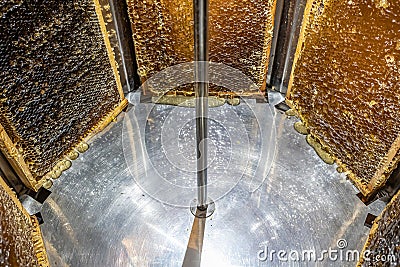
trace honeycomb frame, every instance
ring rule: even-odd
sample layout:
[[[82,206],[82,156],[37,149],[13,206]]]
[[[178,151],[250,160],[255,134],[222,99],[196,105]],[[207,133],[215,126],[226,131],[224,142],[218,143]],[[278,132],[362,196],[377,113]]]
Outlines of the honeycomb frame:
[[[400,158],[400,128],[396,122],[397,98],[399,94],[399,74],[396,60],[400,46],[391,40],[392,36],[391,32],[399,28],[398,24],[390,23],[387,9],[395,7],[394,2],[386,6],[384,1],[376,1],[368,7],[365,1],[336,2],[329,0],[307,0],[302,26],[296,51],[286,98],[286,103],[295,110],[312,135],[321,143],[323,148],[333,156],[337,164],[367,199],[373,195],[384,186],[392,171],[396,168]],[[393,115],[382,120],[375,119],[373,112],[379,112],[383,108]],[[375,71],[370,71],[371,67],[364,60],[366,56],[377,65]],[[368,15],[369,22],[365,17],[367,12],[375,12],[372,20]],[[389,52],[384,53],[378,45],[383,43]],[[333,19],[334,8],[343,8]],[[377,49],[378,54],[369,53],[368,49]],[[366,128],[379,127],[383,129],[373,131]],[[385,41],[373,43],[375,37]],[[384,129],[388,132],[386,136],[380,133]],[[352,101],[361,107],[356,109]],[[393,121],[390,127],[385,121]],[[345,20],[344,12],[349,12]],[[386,76],[390,77],[385,85]],[[306,78],[305,70],[309,71]],[[347,96],[353,94],[353,99]],[[365,133],[365,138],[359,136]],[[337,38],[332,40],[327,38]]]
[[[110,41],[112,34],[107,30],[107,26],[112,20],[111,12],[98,0],[88,0],[81,3],[69,3],[75,7],[81,14],[89,16],[95,23],[89,25],[97,25],[98,28],[92,30],[97,34],[96,38],[101,41],[99,46],[104,56],[107,60],[104,64],[103,68],[108,74],[109,79],[106,86],[102,90],[107,93],[107,98],[95,101],[104,101],[108,106],[106,110],[99,112],[92,109],[90,116],[82,119],[91,123],[83,125],[81,129],[73,128],[66,133],[70,136],[68,142],[63,148],[63,150],[46,163],[49,167],[43,168],[39,175],[30,164],[31,159],[27,160],[25,150],[27,149],[18,145],[16,141],[23,140],[13,122],[8,119],[9,112],[1,113],[2,119],[0,126],[0,148],[7,158],[24,184],[28,187],[37,190],[48,180],[54,177],[54,172],[59,169],[60,163],[66,160],[69,153],[76,150],[81,144],[87,141],[103,129],[127,106],[128,102],[124,95],[115,58],[116,48]],[[7,16],[7,7],[1,6],[3,18]],[[86,3],[91,9],[80,11]],[[93,79],[102,80],[100,74],[96,74]],[[84,32],[78,34],[84,38],[93,38],[91,37],[86,37]],[[82,96],[80,101],[84,101],[89,96]],[[1,47],[3,54],[9,48]],[[36,147],[32,145],[28,149],[35,151]],[[54,18],[55,23],[49,25],[58,24],[58,19]],[[17,2],[14,9],[18,9],[19,5]],[[63,4],[59,3],[60,8],[65,8]],[[8,90],[3,88],[3,94]],[[43,34],[39,30],[38,35]],[[98,84],[105,84],[105,81]],[[102,114],[100,117],[95,114]],[[45,142],[51,142],[50,139]],[[73,102],[71,107],[75,105]]]
[[[209,5],[210,37],[210,61],[224,64],[238,69],[251,79],[258,88],[237,88],[230,90],[210,83],[209,95],[224,98],[230,98],[238,96],[249,97],[261,97],[265,96],[267,73],[273,32],[276,0],[258,0],[247,2],[224,1],[212,0]],[[193,61],[194,54],[193,50],[193,12],[192,1],[186,0],[171,2],[160,0],[145,2],[134,0],[128,0],[128,11],[131,21],[139,74],[143,87],[143,95],[159,96],[166,93],[170,95],[180,95],[194,97],[194,89],[192,85],[181,86],[171,91],[165,92],[156,88],[146,86],[146,80],[168,67]],[[236,18],[249,17],[263,22],[252,24],[251,19],[243,19],[243,23],[232,26],[229,21],[235,21],[232,16]],[[140,19],[145,15],[153,22],[146,26]],[[258,7],[259,13],[251,13],[252,7]],[[243,37],[237,36],[238,31],[242,33]],[[231,16],[227,16],[228,12],[232,12]],[[232,40],[224,40],[228,37]]]
[[[398,243],[395,239],[400,237],[400,191],[399,191],[381,213],[374,221],[369,235],[365,244],[359,261],[357,265],[358,267],[369,266],[367,267],[378,266],[394,266],[392,260],[394,255],[396,261],[397,267],[400,263],[400,247],[398,247]],[[383,256],[390,260],[386,260],[386,262],[377,262],[377,256],[381,257]],[[369,257],[369,260],[366,261],[365,257]]]
[[[9,251],[8,263],[12,265],[16,263],[20,266],[35,266],[48,267],[49,263],[40,227],[37,218],[34,216],[29,215],[16,196],[15,192],[12,191],[4,181],[2,177],[0,177],[0,192],[2,200],[0,209],[5,213],[1,215],[2,221],[1,222],[3,231],[0,234],[2,235],[2,240],[8,240],[8,243],[3,241],[3,243],[7,243]],[[18,236],[24,236],[28,238],[25,240],[20,239],[16,240],[14,234],[18,234]],[[9,224],[8,222],[14,222],[13,224]],[[10,244],[13,240],[15,244]],[[3,219],[8,216],[7,220]],[[6,247],[2,247],[3,251]],[[5,206],[8,209],[4,210]]]

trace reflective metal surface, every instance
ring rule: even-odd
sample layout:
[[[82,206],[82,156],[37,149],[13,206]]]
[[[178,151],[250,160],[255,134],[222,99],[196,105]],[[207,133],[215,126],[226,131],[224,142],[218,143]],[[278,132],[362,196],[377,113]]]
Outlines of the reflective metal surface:
[[[272,42],[270,62],[269,66],[267,79],[268,85],[277,91],[285,94],[287,91],[295,53],[303,19],[303,15],[307,1],[305,0],[277,0],[276,7],[276,12],[274,24],[274,33]]]
[[[204,221],[195,220],[188,207],[195,195],[196,173],[190,171],[195,164],[195,149],[194,120],[194,109],[138,103],[138,95],[131,95],[131,102],[135,105],[92,142],[89,151],[79,157],[62,177],[54,182],[53,193],[44,204],[41,211],[45,222],[42,226],[46,246],[52,266],[182,266],[184,261],[197,265],[196,257],[201,257],[201,266],[355,266],[356,261],[338,260],[284,262],[279,260],[276,254],[266,260],[261,250],[295,250],[300,251],[314,249],[317,253],[330,248],[337,249],[338,241],[346,240],[345,249],[356,249],[361,250],[369,231],[363,224],[367,212],[379,214],[384,205],[378,202],[367,207],[359,201],[351,184],[331,166],[324,164],[307,144],[304,137],[294,131],[293,125],[296,120],[269,109],[268,104],[245,100],[238,106],[224,106],[210,109],[210,116],[215,116],[210,125],[210,156],[214,157],[209,171],[210,195],[215,201],[216,211],[212,216]],[[188,261],[188,255],[193,255],[192,261]],[[188,156],[193,149],[194,157]],[[154,178],[156,174],[163,179]],[[241,142],[234,141],[241,137]]]

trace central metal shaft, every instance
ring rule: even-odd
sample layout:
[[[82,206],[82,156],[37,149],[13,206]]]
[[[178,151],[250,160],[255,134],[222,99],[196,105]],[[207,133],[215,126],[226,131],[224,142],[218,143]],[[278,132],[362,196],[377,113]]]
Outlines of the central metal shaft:
[[[197,150],[197,172],[198,194],[198,209],[207,209],[207,148],[208,126],[207,120],[208,112],[208,65],[209,58],[208,35],[208,12],[209,0],[194,0],[194,35],[195,73],[196,113],[196,128]]]

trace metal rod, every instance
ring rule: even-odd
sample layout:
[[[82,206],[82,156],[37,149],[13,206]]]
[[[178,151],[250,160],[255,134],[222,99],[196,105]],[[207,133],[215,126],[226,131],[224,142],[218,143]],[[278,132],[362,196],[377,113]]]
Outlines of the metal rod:
[[[275,58],[276,57],[280,55],[276,55],[277,50],[277,46],[280,28],[281,24],[281,20],[283,12],[284,2],[286,0],[277,0],[276,3],[276,8],[274,20],[274,25],[272,42],[270,50],[270,57],[268,65],[267,80],[267,85],[271,84],[272,77],[271,76],[274,68]]]
[[[209,59],[208,36],[208,12],[209,0],[194,0],[194,47],[195,73],[196,113],[196,129],[197,151],[197,174],[198,196],[198,209],[207,209],[207,148],[208,126],[207,122],[208,110],[208,63]]]
[[[122,35],[121,30],[120,32],[121,27],[117,18],[118,15],[117,15],[114,4],[114,1],[109,1],[109,2],[111,13],[114,19],[113,19],[115,27],[116,35],[117,36],[118,46],[121,56],[122,67],[124,74],[127,89],[127,93],[132,91],[130,83],[129,76],[127,69],[127,65],[125,61],[126,57],[122,41],[121,39]]]
[[[306,0],[296,0],[291,29],[290,34],[289,43],[287,49],[283,72],[281,82],[278,90],[282,93],[286,93],[288,88],[288,78],[290,78],[291,70],[293,66],[293,61],[294,55],[299,37],[299,33],[306,4]]]

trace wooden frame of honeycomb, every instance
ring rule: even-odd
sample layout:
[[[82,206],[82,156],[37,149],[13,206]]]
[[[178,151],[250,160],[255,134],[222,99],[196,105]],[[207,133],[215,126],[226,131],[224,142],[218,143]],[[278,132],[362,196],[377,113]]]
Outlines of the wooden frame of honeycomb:
[[[13,49],[32,49],[29,41],[35,42],[33,45],[39,44],[33,50],[40,50],[43,45],[47,45],[46,33],[50,33],[48,38],[59,38],[53,40],[50,47],[41,51],[47,51],[53,49],[49,60],[56,60],[59,52],[68,51],[66,63],[57,65],[57,60],[51,66],[56,66],[70,76],[59,78],[52,84],[57,86],[53,87],[48,85],[57,73],[45,75],[41,82],[37,82],[31,86],[39,87],[43,85],[43,89],[37,92],[45,96],[49,92],[55,94],[60,90],[59,83],[68,83],[72,80],[76,80],[75,88],[81,87],[82,97],[74,98],[74,92],[63,92],[66,96],[60,94],[61,99],[66,99],[70,104],[66,106],[67,121],[57,117],[62,113],[53,107],[52,112],[37,121],[46,125],[48,117],[55,117],[57,122],[65,123],[65,126],[56,124],[59,130],[59,138],[63,143],[61,148],[57,148],[58,144],[53,144],[49,136],[43,143],[51,150],[56,150],[53,157],[44,162],[46,151],[40,150],[35,144],[38,138],[34,136],[29,140],[24,140],[18,127],[10,116],[18,115],[29,103],[21,103],[22,107],[17,110],[7,107],[7,92],[14,90],[16,82],[12,81],[4,84],[2,99],[6,99],[0,105],[2,109],[0,129],[0,148],[7,158],[24,184],[28,187],[37,190],[47,181],[51,178],[57,178],[65,168],[65,162],[69,162],[71,153],[77,153],[76,150],[83,150],[85,142],[107,126],[128,104],[123,92],[114,53],[115,49],[110,42],[111,33],[107,31],[107,24],[112,21],[110,10],[100,4],[98,0],[88,0],[77,3],[64,3],[58,2],[50,3],[43,3],[32,12],[39,12],[43,8],[49,8],[49,13],[39,13],[40,17],[32,17],[33,24],[41,18],[43,25],[37,25],[39,31],[30,38],[23,39],[18,36],[9,36],[8,47],[2,47],[1,53],[13,53]],[[88,116],[84,117],[74,116],[74,109],[81,104],[70,100],[85,103],[90,97],[81,83],[82,79],[86,79],[85,84],[93,87],[92,92],[98,90],[96,82],[101,80],[98,84],[104,94],[104,99],[97,99],[92,97],[93,102],[86,112]],[[2,10],[3,15],[1,23],[5,23],[15,17],[14,23],[19,23],[18,18],[25,13],[18,13],[19,4],[14,7],[10,1],[11,8]],[[56,35],[66,27],[75,27],[76,23],[81,23],[82,30],[76,33],[77,41],[73,40],[65,41],[63,34]],[[94,53],[89,55],[74,46],[75,43],[86,42],[82,49],[98,49],[97,57],[101,52],[101,58],[108,61],[99,62]],[[33,51],[31,56],[25,59],[20,56],[18,60],[37,61],[28,68],[46,66],[47,62],[40,58],[36,59]],[[9,76],[18,75],[12,67],[20,67],[20,71],[26,71],[17,64],[24,64],[12,61],[3,63],[10,66]],[[108,73],[93,73],[96,69],[90,69],[92,61],[100,66]],[[55,11],[50,8],[54,7],[74,15],[65,16],[61,13],[47,14]],[[40,171],[36,170],[39,161],[36,156],[43,157],[41,162],[46,164]],[[67,70],[69,59],[78,64],[78,69],[74,64]],[[79,69],[79,62],[83,60],[85,65]],[[29,111],[41,110],[39,105],[35,107]],[[35,90],[30,98],[41,98],[35,95]],[[35,132],[35,124],[28,131]],[[96,103],[100,103],[99,110],[95,109]],[[1,32],[2,36],[7,36],[7,32]],[[68,124],[74,123],[75,127],[69,127]],[[72,20],[81,18],[81,22]],[[53,130],[49,128],[45,134]],[[80,124],[79,119],[85,122]],[[90,76],[85,75],[91,71]],[[24,8],[29,11],[29,6]],[[30,56],[30,50],[26,53]],[[83,128],[77,128],[79,124]],[[20,143],[26,143],[22,147]],[[87,30],[91,31],[89,36]]]
[[[7,185],[0,176],[0,186],[1,196],[0,209],[4,214],[1,215],[2,219],[7,218],[2,224],[2,230],[0,233],[2,236],[3,246],[7,246],[8,256],[3,258],[7,261],[2,263],[9,264],[13,266],[40,266],[44,267],[49,266],[49,262],[47,256],[41,232],[37,218],[34,216],[30,216],[17,198],[15,194]],[[22,240],[20,237],[19,242],[16,238],[15,234],[22,238],[27,236],[27,240]],[[4,212],[5,208],[8,212]],[[5,251],[5,247],[3,247],[3,251]]]
[[[332,155],[340,168],[344,171],[365,197],[370,197],[383,187],[391,172],[395,169],[400,158],[400,133],[399,100],[400,90],[399,85],[400,41],[395,35],[400,29],[399,24],[395,22],[396,4],[385,1],[347,1],[318,0],[307,2],[302,27],[292,70],[286,103],[295,110],[313,137],[317,139],[325,150]]]
[[[272,38],[276,0],[227,1],[211,0],[209,4],[210,44],[210,61],[225,64],[241,71],[250,78],[259,88],[237,88],[235,92],[210,83],[209,95],[228,99],[235,96],[254,97],[263,97],[266,89],[266,78]],[[166,93],[158,88],[147,88],[145,81],[158,72],[175,65],[193,61],[194,54],[193,27],[193,8],[191,0],[171,1],[158,0],[145,2],[136,0],[128,0],[128,11],[132,24],[133,36],[138,65],[138,72],[143,84],[143,93],[158,96]],[[193,85],[185,85],[168,92],[167,94],[194,97]]]

